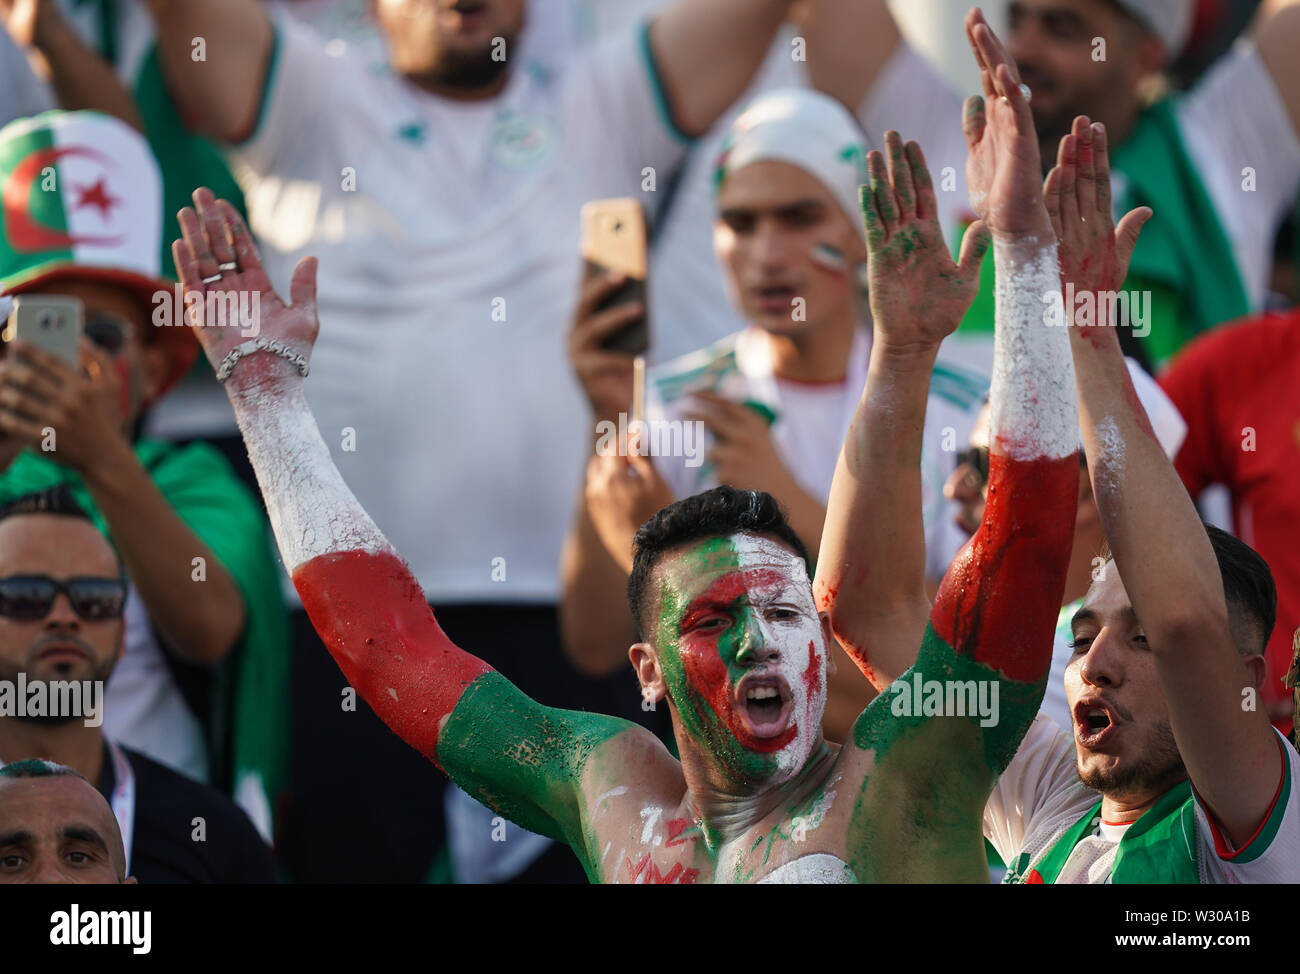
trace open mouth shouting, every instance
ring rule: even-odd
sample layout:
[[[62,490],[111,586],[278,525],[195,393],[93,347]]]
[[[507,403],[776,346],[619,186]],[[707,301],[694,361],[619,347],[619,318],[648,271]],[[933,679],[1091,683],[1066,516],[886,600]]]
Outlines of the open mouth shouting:
[[[1116,733],[1118,725],[1118,716],[1114,707],[1101,697],[1079,699],[1073,710],[1075,737],[1077,742],[1082,746],[1089,749],[1100,749]]]
[[[746,675],[737,686],[735,708],[743,729],[763,750],[762,744],[782,746],[792,737],[793,696],[786,681],[781,675],[773,673],[756,673]]]

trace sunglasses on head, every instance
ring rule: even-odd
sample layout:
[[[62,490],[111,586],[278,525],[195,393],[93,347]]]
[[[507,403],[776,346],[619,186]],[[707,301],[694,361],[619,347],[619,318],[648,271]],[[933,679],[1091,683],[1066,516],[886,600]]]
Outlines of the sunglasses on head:
[[[126,596],[126,585],[120,578],[98,577],[78,577],[62,581],[43,575],[18,575],[0,579],[0,616],[25,621],[35,621],[43,619],[49,614],[58,595],[62,593],[67,596],[76,615],[83,621],[100,621],[116,619],[122,617]]]

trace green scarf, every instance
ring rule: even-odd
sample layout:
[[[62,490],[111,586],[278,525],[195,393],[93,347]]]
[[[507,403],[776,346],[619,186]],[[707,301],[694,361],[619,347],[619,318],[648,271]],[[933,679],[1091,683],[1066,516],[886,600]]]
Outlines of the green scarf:
[[[1194,801],[1190,782],[1185,780],[1168,792],[1127,829],[1119,844],[1111,874],[1113,883],[1176,884],[1199,884],[1199,876],[1195,845],[1196,827]],[[1102,802],[1098,801],[1080,820],[1054,844],[1026,877],[1018,877],[1021,882],[1054,884],[1078,843],[1098,829]]]
[[[1142,340],[1155,363],[1166,361],[1190,339],[1220,323],[1249,313],[1250,306],[1232,247],[1197,170],[1182,141],[1173,99],[1165,99],[1149,107],[1140,117],[1131,135],[1112,152],[1112,170],[1123,174],[1128,186],[1118,211],[1124,212],[1145,204],[1156,213],[1143,230],[1124,285],[1126,291],[1150,292],[1149,334]],[[994,319],[994,264],[991,250],[982,265],[980,292],[960,326],[965,336],[992,332]]]

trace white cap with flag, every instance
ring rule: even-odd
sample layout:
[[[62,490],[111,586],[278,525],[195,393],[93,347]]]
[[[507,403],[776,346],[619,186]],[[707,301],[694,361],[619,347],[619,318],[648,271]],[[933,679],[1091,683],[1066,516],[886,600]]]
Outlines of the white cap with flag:
[[[1190,38],[1195,19],[1196,0],[1117,0],[1120,6],[1159,37],[1165,45],[1168,62],[1173,62],[1181,56]]]

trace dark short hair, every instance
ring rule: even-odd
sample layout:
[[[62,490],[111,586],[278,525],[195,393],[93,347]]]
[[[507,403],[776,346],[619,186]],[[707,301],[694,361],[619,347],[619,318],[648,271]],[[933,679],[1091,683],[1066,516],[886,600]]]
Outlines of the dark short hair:
[[[60,484],[55,486],[17,496],[0,504],[0,521],[13,516],[47,514],[77,518],[91,522],[92,520],[88,512],[78,504],[67,484]]]
[[[634,554],[633,566],[628,585],[628,599],[640,640],[647,636],[643,620],[653,571],[665,553],[672,549],[698,541],[745,532],[770,536],[791,548],[803,561],[811,579],[812,567],[806,548],[789,523],[778,502],[768,493],[722,486],[678,501],[662,509],[638,529],[633,542]]]
[[[52,777],[71,776],[87,780],[73,768],[45,759],[27,759],[0,767],[0,778],[25,779]]]
[[[1263,654],[1276,622],[1277,612],[1277,589],[1269,567],[1265,560],[1247,544],[1225,531],[1213,526],[1205,525],[1220,568],[1233,640],[1241,654]]]

